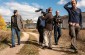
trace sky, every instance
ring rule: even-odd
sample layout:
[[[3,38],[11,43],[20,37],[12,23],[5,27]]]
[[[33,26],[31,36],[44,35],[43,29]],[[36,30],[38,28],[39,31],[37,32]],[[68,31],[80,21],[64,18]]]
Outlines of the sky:
[[[70,1],[72,0],[0,0],[0,13],[4,18],[6,22],[9,22],[11,19],[12,14],[13,16],[13,10],[15,10],[15,9],[19,11],[19,13],[22,17],[24,20],[29,19],[33,19],[35,22],[37,19],[39,15],[40,17],[40,13],[37,13],[34,11],[40,8],[44,9],[44,10],[50,7],[52,7],[53,11],[53,15],[55,15],[55,11],[58,10],[60,11],[60,14],[61,16],[66,15],[68,14],[66,10],[63,8],[64,4],[65,4]],[[82,12],[85,12],[85,6],[84,2],[85,4],[85,0],[77,0],[78,2],[77,6],[80,8],[81,8]]]

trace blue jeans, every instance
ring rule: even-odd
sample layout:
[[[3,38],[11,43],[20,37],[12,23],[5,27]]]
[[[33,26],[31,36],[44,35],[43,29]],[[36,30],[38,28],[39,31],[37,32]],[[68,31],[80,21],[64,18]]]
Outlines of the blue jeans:
[[[55,26],[54,27],[54,35],[55,43],[58,44],[58,41],[61,35],[61,27]]]
[[[20,31],[18,29],[14,28],[12,28],[12,46],[16,45],[15,44],[15,33],[17,36],[18,40],[18,44],[20,44]]]

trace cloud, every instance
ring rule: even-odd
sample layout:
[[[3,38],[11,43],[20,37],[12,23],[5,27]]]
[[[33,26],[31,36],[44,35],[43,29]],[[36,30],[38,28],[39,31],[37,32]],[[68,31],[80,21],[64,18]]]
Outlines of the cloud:
[[[2,14],[5,19],[5,21],[10,21],[11,20],[10,16],[13,15],[13,10],[15,10],[15,9],[19,11],[20,15],[22,15],[22,16],[24,20],[28,19],[32,19],[37,20],[37,19],[40,14],[41,13],[35,13],[35,10],[39,9],[38,8],[34,6],[27,4],[29,3],[25,3],[11,2],[7,2],[6,4],[5,2],[3,6],[0,6],[0,14]],[[36,5],[40,7],[38,4]]]
[[[85,0],[78,0],[77,3],[78,1],[77,6],[80,7],[85,7]],[[68,0],[61,0],[57,2],[57,4],[62,5],[68,2]]]
[[[85,7],[85,0],[82,0],[78,1],[78,2],[77,6],[80,7]]]
[[[5,7],[0,7],[0,12],[3,16],[7,16],[11,15],[11,11],[8,9],[3,8]]]
[[[36,3],[32,3],[33,6],[37,8],[43,8],[43,6],[40,6],[40,5]]]
[[[56,3],[62,5],[60,4],[64,4],[68,1],[64,0],[60,0],[60,1]]]

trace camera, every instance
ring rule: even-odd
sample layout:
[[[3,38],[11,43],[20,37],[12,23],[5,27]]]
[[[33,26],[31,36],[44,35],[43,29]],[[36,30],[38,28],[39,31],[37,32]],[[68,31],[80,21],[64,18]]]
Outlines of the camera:
[[[42,11],[44,10],[40,8],[40,9],[34,11],[36,12],[40,12],[44,15],[42,16],[46,16],[47,12],[48,14],[48,9],[46,9],[46,12]]]
[[[64,21],[61,19],[56,19],[56,23],[62,24],[61,23]]]

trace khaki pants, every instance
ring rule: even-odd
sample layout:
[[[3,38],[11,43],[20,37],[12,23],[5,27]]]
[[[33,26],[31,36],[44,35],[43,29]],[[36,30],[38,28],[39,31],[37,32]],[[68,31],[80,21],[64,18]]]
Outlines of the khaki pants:
[[[72,40],[71,41],[71,45],[75,47],[77,50],[77,44],[76,40],[77,42],[77,38],[79,35],[80,27],[73,26],[69,25],[69,35],[70,35]]]
[[[51,39],[52,35],[52,31],[46,30],[45,28],[44,33],[44,42],[45,46],[52,47]]]

